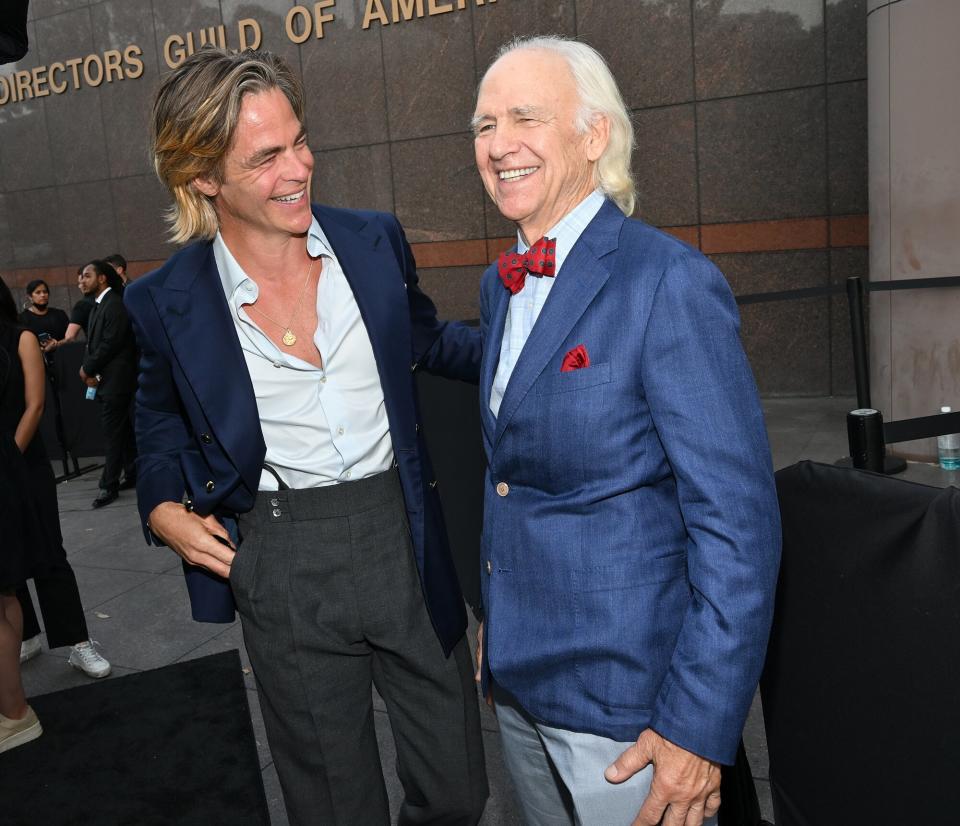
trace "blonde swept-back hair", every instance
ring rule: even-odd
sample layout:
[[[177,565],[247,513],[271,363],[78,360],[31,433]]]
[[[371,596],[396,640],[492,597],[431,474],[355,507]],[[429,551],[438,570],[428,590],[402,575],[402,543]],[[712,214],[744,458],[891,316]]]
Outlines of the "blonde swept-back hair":
[[[634,130],[627,108],[608,65],[600,53],[585,43],[555,36],[535,36],[527,38],[517,38],[501,47],[494,62],[515,51],[526,50],[550,51],[564,58],[572,74],[580,103],[576,127],[581,134],[585,133],[596,118],[602,116],[608,120],[610,128],[609,140],[606,148],[594,167],[594,184],[628,216],[633,213],[636,197],[635,183],[631,171],[632,155],[634,144]]]
[[[269,52],[249,50],[237,53],[213,47],[204,47],[189,57],[163,81],[155,97],[152,121],[152,148],[154,167],[158,176],[173,196],[174,202],[166,214],[173,243],[182,243],[193,238],[210,239],[215,236],[219,224],[212,200],[192,184],[200,176],[222,182],[224,158],[231,145],[239,117],[243,96],[277,88],[286,96],[299,122],[304,122],[304,97],[300,81],[279,57]]]

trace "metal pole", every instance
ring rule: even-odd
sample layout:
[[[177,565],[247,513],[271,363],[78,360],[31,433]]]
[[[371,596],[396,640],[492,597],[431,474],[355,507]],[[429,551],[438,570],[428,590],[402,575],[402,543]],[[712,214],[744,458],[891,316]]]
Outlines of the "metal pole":
[[[850,316],[853,356],[858,405],[859,408],[871,408],[869,376],[867,353],[866,335],[863,310],[863,286],[860,276],[848,277],[846,284]]]

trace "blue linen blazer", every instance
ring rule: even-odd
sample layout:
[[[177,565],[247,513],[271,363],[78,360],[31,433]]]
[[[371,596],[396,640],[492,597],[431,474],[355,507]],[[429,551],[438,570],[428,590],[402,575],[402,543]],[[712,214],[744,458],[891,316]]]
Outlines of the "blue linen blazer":
[[[570,252],[512,374],[496,419],[488,408],[510,296],[491,265],[481,284],[481,333],[485,342],[480,384],[482,430],[488,465],[485,489],[481,580],[486,617],[484,674],[512,693],[535,718],[549,725],[629,742],[648,726],[688,750],[722,763],[732,763],[762,665],[770,626],[781,542],[778,505],[763,417],[751,371],[739,340],[739,319],[733,297],[721,273],[698,251],[639,221],[629,220],[608,200]],[[591,363],[585,368],[561,373],[564,355],[579,345],[585,346]]]
[[[130,284],[124,296],[141,351],[135,420],[139,455],[137,481],[138,505],[147,541],[157,541],[146,526],[149,515],[160,502],[190,498],[197,513],[217,515],[234,532],[234,516],[253,507],[266,452],[254,392],[216,266],[211,242],[198,242],[176,253],[159,269]],[[466,614],[449,547],[433,471],[421,430],[414,371],[420,367],[434,373],[476,383],[479,375],[480,333],[460,324],[439,322],[432,301],[419,290],[414,258],[398,221],[390,214],[313,206],[313,211],[336,254],[357,301],[376,360],[425,601],[440,642],[447,654],[466,629]],[[205,570],[185,565],[193,615],[199,621],[232,622],[235,609],[228,581]]]

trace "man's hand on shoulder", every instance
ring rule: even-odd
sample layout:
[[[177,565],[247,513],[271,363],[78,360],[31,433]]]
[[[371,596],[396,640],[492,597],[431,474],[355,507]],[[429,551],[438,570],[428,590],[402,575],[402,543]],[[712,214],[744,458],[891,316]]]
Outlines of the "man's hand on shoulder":
[[[662,737],[650,728],[641,733],[636,743],[625,751],[605,772],[606,780],[616,783],[624,782],[650,764],[654,764],[654,775],[649,794],[632,826],[701,826],[704,820],[716,814],[720,805],[721,770],[719,764],[685,750]]]
[[[191,565],[202,567],[224,578],[229,578],[231,564],[236,551],[227,531],[213,515],[202,517],[184,508],[182,504],[171,502],[163,502],[155,507],[151,513],[148,522],[151,531]]]

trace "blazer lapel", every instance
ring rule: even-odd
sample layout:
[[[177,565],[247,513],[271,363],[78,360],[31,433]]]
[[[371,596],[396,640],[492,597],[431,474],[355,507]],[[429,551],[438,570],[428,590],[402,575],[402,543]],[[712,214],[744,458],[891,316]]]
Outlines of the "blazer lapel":
[[[101,302],[95,302],[90,314],[88,321],[88,329],[85,334],[89,343],[94,344],[98,342],[99,332],[102,314],[103,304],[110,295],[104,295]]]
[[[626,217],[609,200],[603,206],[569,253],[556,277],[556,281],[522,351],[506,388],[500,409],[493,444],[494,451],[510,420],[534,383],[610,276],[610,272],[603,258],[617,249],[619,232]]]
[[[162,287],[151,287],[151,293],[160,318],[166,329],[172,349],[212,429],[250,490],[257,491],[265,448],[253,388],[216,266],[211,243],[202,243],[188,249]]]
[[[486,440],[492,445],[496,430],[497,420],[490,408],[492,386],[497,370],[505,327],[505,321],[509,304],[510,293],[507,288],[494,288],[487,331],[487,339],[484,343],[484,347],[481,366],[480,393],[481,422]]]

